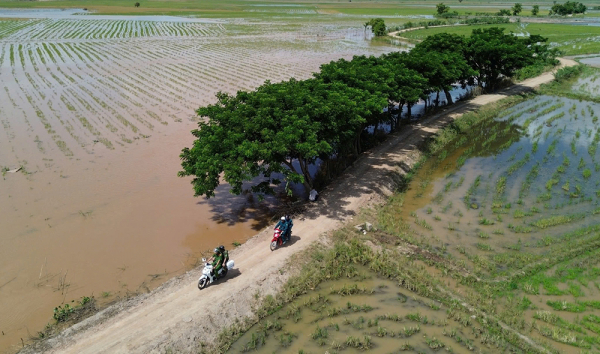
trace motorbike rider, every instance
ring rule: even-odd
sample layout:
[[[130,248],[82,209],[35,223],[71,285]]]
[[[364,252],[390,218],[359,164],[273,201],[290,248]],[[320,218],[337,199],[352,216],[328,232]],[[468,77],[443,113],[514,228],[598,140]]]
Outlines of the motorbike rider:
[[[275,229],[279,229],[281,231],[281,235],[283,243],[284,245],[287,241],[286,239],[286,235],[288,228],[288,222],[286,218],[286,216],[282,216],[278,222],[275,226]]]
[[[284,233],[284,242],[287,243],[291,238],[291,233],[293,225],[293,221],[289,215],[285,215],[286,229]]]
[[[220,246],[214,249],[214,254],[208,261],[210,264],[212,260],[213,271],[212,269],[213,275],[217,276],[218,277],[221,270],[222,269],[225,262],[225,258],[228,258],[228,254],[225,250],[224,246]]]
[[[219,248],[220,251],[223,256],[223,266],[226,267],[227,267],[227,262],[229,261],[229,257],[228,252],[223,245],[220,245]]]

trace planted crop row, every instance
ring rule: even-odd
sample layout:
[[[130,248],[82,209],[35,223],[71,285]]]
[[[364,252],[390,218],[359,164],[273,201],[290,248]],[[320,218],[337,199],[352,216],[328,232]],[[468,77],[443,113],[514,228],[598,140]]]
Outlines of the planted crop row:
[[[53,19],[26,21],[0,21],[0,37],[9,40],[51,40],[74,39],[110,39],[142,37],[194,37],[217,36],[223,34],[224,28],[218,25],[190,22],[148,21],[120,20],[99,20],[87,19],[81,20],[62,19],[57,21]]]

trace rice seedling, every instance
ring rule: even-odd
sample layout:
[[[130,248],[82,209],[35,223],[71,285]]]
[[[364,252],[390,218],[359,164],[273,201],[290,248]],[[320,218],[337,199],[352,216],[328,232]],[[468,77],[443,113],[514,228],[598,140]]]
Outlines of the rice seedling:
[[[453,204],[451,201],[450,201],[447,205],[442,208],[442,213],[446,213],[447,211],[448,210],[452,208]]]
[[[557,139],[556,139],[552,141],[552,142],[549,146],[546,152],[547,155],[554,155],[558,141]]]
[[[515,233],[529,233],[533,232],[533,228],[526,226],[520,225],[516,225],[510,224],[509,223],[508,228]]]
[[[588,168],[587,168],[583,170],[582,174],[585,179],[587,179],[591,177],[592,173],[590,169]]]
[[[496,184],[496,188],[495,190],[497,195],[502,195],[506,187],[506,178],[507,177],[503,176],[499,178]]]
[[[488,219],[484,217],[484,218],[479,219],[478,223],[481,225],[493,225],[496,223],[492,220]]]
[[[429,348],[433,349],[434,350],[440,349],[445,347],[445,345],[440,341],[434,337],[430,339],[427,336],[425,340]]]
[[[447,192],[451,190],[453,183],[451,180],[450,182],[446,183],[443,190],[445,191],[443,192]]]
[[[531,223],[531,225],[542,229],[555,226],[564,224],[569,223],[575,220],[583,219],[586,216],[583,214],[576,214],[578,215],[572,214],[574,215],[560,215],[554,216],[547,218],[541,219]]]
[[[415,218],[415,224],[416,224],[428,230],[432,230],[434,228],[430,225],[432,224],[427,223],[424,219]]]
[[[551,191],[554,186],[560,182],[561,181],[557,178],[553,178],[555,177],[552,178],[546,182],[545,187],[548,191]]]
[[[492,251],[492,249],[490,245],[481,243],[476,243],[476,247],[481,250],[486,251]]]
[[[507,171],[507,173],[509,176],[511,175],[523,166],[529,161],[531,156],[530,155],[529,153],[526,153],[524,157],[520,160],[512,165],[511,165]]]
[[[311,335],[311,338],[316,341],[320,340],[321,339],[326,339],[328,336],[328,332],[326,328],[322,328],[317,325],[316,329],[315,330]],[[324,345],[322,344],[320,343],[320,345]]]
[[[365,336],[361,339],[357,337],[349,336],[348,336],[345,342],[346,346],[363,350],[369,349],[373,346],[372,340],[370,336]]]
[[[410,337],[415,334],[421,331],[421,329],[419,325],[417,325],[406,328],[408,327],[403,327],[402,334],[404,338]]]

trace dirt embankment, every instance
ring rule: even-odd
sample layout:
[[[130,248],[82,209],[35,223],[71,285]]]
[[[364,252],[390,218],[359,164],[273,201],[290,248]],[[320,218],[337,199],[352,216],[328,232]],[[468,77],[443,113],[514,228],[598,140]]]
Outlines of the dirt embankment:
[[[256,294],[275,294],[289,275],[283,268],[292,254],[306,248],[321,235],[335,229],[348,220],[362,207],[382,201],[384,197],[392,193],[394,183],[393,175],[407,171],[419,157],[418,145],[427,137],[463,114],[508,96],[524,92],[554,79],[552,73],[546,73],[538,77],[527,80],[495,94],[482,95],[468,101],[458,103],[394,134],[378,147],[363,155],[347,173],[321,194],[322,199],[306,212],[302,219],[295,220],[294,234],[291,244],[274,252],[269,251],[271,232],[269,227],[230,254],[236,263],[236,269],[229,274],[227,278],[201,291],[197,289],[196,282],[200,274],[199,268],[170,281],[152,292],[112,306],[65,331],[61,334],[42,343],[36,348],[24,348],[26,353],[44,350],[51,353],[144,353],[172,351],[179,352],[190,352],[196,349],[200,341],[209,342],[215,339],[219,332],[239,319],[252,314],[252,309],[257,300]],[[561,59],[561,66],[570,66],[578,64],[572,60]]]

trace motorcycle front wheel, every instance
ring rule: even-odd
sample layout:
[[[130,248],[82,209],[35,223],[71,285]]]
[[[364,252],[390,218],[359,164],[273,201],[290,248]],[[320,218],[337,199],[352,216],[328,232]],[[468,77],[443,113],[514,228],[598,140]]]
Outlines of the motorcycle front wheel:
[[[205,277],[203,277],[199,280],[198,285],[199,290],[201,290],[206,287],[208,283],[208,279]]]
[[[272,251],[274,251],[277,247],[277,241],[272,241],[270,245],[271,252]]]

